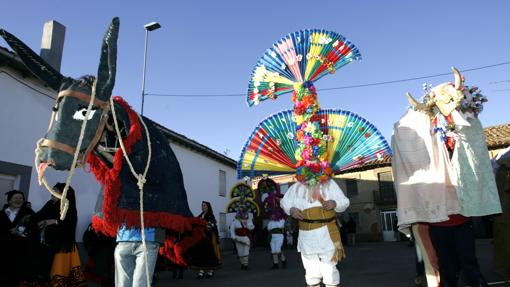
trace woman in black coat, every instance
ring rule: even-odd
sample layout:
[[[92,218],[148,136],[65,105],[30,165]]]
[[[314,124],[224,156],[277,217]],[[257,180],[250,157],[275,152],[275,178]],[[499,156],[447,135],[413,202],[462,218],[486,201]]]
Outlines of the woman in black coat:
[[[191,267],[195,269],[200,269],[196,279],[208,277],[213,277],[215,269],[219,268],[221,262],[221,258],[218,241],[219,237],[217,225],[215,217],[210,203],[206,201],[202,201],[202,211],[198,217],[206,221],[206,237],[195,246],[193,247],[189,253]]]
[[[27,260],[28,254],[30,235],[29,228],[27,228],[29,218],[34,212],[24,204],[26,203],[24,194],[18,190],[12,190],[7,193],[7,203],[0,213],[0,251],[4,260],[3,268],[0,268],[0,276],[5,282],[6,286],[17,286],[22,276],[20,271],[24,268],[24,264]]]
[[[53,196],[32,218],[31,222],[39,228],[39,241],[41,245],[40,253],[42,273],[48,276],[53,286],[80,286],[85,284],[85,279],[81,269],[75,237],[77,221],[77,212],[75,198],[75,192],[73,188],[69,187],[67,194],[69,205],[66,216],[64,220],[60,220],[60,199]],[[59,193],[62,193],[66,183],[57,183],[53,189]],[[72,266],[68,266],[71,259]]]

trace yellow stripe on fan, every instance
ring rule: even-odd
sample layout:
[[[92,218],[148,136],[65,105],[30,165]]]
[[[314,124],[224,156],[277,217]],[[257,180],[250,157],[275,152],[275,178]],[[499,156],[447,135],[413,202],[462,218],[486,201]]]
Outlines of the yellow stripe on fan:
[[[259,154],[255,163],[253,166],[253,170],[279,171],[286,172],[293,171],[294,169],[288,166],[278,163],[271,159],[265,157]],[[253,162],[255,157],[255,153],[251,151],[247,151],[243,159],[242,164],[242,170],[251,170]]]
[[[328,135],[332,136],[333,141],[328,143],[328,149],[327,147],[328,157],[328,162],[330,162],[331,163],[336,152],[335,150],[339,145],[342,135],[342,131],[338,129],[328,129]],[[345,127],[347,119],[344,115],[339,115],[335,114],[335,115],[328,114],[328,122],[327,126],[330,127],[341,127],[341,128]]]

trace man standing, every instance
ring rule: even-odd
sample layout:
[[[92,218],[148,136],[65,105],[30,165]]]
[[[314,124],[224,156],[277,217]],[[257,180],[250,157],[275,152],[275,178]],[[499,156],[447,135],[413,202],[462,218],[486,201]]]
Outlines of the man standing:
[[[305,278],[308,286],[320,286],[321,281],[327,286],[339,286],[340,282],[340,275],[336,265],[339,261],[345,257],[343,246],[340,237],[340,232],[336,224],[336,212],[343,212],[349,205],[349,201],[345,196],[343,192],[333,179],[330,179],[324,183],[318,184],[313,187],[307,185],[300,182],[295,183],[285,194],[284,198],[281,201],[281,205],[285,212],[299,221],[298,250],[301,254],[302,261],[305,268]],[[319,189],[318,198],[314,198],[314,189]]]
[[[236,214],[234,221],[230,224],[230,234],[232,239],[234,240],[241,266],[241,270],[248,270],[249,259],[249,255],[250,247],[252,242],[251,237],[251,232],[254,228],[253,222],[252,222],[246,209],[240,208]]]
[[[129,228],[124,224],[119,229],[117,233],[117,245],[114,252],[115,268],[115,286],[124,286],[129,287],[133,286],[142,287],[147,287],[147,279],[146,270],[151,281],[153,276],[159,248],[164,241],[165,231],[160,228],[145,228],[145,237],[147,252],[147,256],[145,259],[144,248],[142,241],[141,229],[133,227]]]

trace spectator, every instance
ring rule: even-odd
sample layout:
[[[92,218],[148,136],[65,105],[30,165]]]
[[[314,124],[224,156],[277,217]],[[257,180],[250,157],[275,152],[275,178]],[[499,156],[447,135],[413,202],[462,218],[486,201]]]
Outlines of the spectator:
[[[203,201],[201,207],[202,211],[198,217],[206,221],[206,236],[195,246],[191,248],[190,255],[191,259],[190,259],[192,268],[199,269],[196,279],[209,278],[214,275],[214,270],[220,266],[221,262],[221,257],[218,243],[219,237],[217,225],[215,217],[210,203],[206,201]]]
[[[12,190],[7,193],[7,203],[0,213],[0,242],[1,254],[6,261],[0,269],[0,277],[6,286],[17,286],[21,279],[20,271],[24,269],[23,264],[27,261],[29,241],[29,230],[27,227],[29,217],[34,213],[30,208],[26,207],[24,194],[18,190]]]
[[[32,222],[36,223],[40,232],[40,236],[39,240],[42,245],[41,253],[43,262],[43,267],[46,267],[45,274],[49,274],[49,279],[51,286],[86,286],[86,281],[83,273],[81,270],[81,264],[78,249],[76,243],[75,236],[77,221],[77,212],[75,198],[75,192],[73,188],[69,187],[66,198],[69,202],[69,206],[64,220],[60,220],[60,199],[54,196],[33,216]],[[58,183],[52,188],[58,193],[62,193],[66,183]]]

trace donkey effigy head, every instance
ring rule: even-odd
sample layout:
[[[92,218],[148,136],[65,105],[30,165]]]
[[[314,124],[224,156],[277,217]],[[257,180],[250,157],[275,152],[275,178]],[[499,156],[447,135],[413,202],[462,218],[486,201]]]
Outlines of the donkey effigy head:
[[[36,152],[36,162],[39,178],[43,178],[44,170],[49,167],[59,170],[74,170],[73,162],[77,161],[77,165],[86,164],[104,188],[91,221],[94,229],[110,236],[115,236],[119,227],[124,225],[129,228],[141,228],[143,219],[145,227],[160,228],[166,230],[166,238],[161,252],[178,264],[186,264],[186,251],[204,236],[205,221],[193,217],[189,207],[181,169],[178,161],[160,127],[150,120],[139,115],[120,97],[111,97],[115,82],[116,66],[117,40],[119,31],[119,19],[114,17],[103,39],[97,76],[85,76],[78,79],[63,76],[49,65],[20,40],[4,30],[0,30],[0,34],[18,55],[27,68],[50,87],[59,93],[54,107],[49,128],[44,138],[38,141]]]
[[[83,163],[85,158],[99,138],[99,134],[102,130],[101,123],[104,127],[105,116],[109,108],[108,103],[115,82],[117,41],[119,28],[119,19],[114,17],[103,39],[100,61],[97,76],[84,76],[78,79],[64,76],[52,67],[20,40],[1,28],[0,34],[16,53],[31,72],[54,90],[58,91],[57,101],[53,109],[52,121],[45,137],[39,141],[37,160],[38,165],[48,165],[58,170],[66,170],[70,169],[80,135],[82,123],[85,118],[88,105],[92,100],[92,107],[87,117],[87,123],[79,153],[79,162]]]

